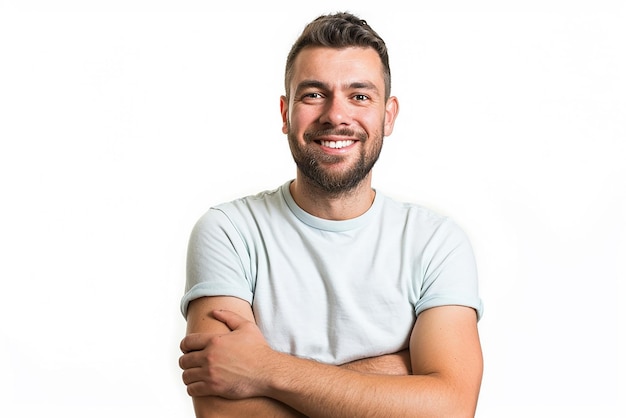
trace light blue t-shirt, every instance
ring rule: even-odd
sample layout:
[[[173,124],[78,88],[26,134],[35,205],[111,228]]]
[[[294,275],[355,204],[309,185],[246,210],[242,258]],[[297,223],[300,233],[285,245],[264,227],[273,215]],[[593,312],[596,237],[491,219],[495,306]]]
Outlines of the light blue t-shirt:
[[[453,221],[415,204],[401,203],[377,193],[372,206],[365,214],[351,220],[335,221],[314,217],[297,206],[289,191],[290,181],[277,189],[216,206],[203,215],[194,228],[189,241],[186,290],[180,306],[184,316],[191,300],[206,296],[235,296],[251,303],[257,323],[272,349],[330,364],[341,364],[358,359],[397,352],[408,347],[409,338],[417,315],[428,308],[444,305],[461,305],[475,308],[478,319],[482,314],[482,303],[479,297],[475,261],[471,246],[465,234]]]

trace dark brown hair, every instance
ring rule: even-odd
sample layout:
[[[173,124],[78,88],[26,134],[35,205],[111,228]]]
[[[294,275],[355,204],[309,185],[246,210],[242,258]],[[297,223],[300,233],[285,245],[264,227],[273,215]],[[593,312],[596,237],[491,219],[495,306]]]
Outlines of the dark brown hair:
[[[293,66],[296,58],[303,48],[313,46],[329,47],[339,49],[350,47],[371,47],[377,52],[381,60],[385,87],[385,100],[389,98],[391,89],[391,78],[388,54],[387,48],[382,38],[363,20],[352,14],[344,12],[320,16],[306,26],[300,36],[293,45],[287,57],[285,73],[285,92],[289,95],[289,85],[293,75]]]

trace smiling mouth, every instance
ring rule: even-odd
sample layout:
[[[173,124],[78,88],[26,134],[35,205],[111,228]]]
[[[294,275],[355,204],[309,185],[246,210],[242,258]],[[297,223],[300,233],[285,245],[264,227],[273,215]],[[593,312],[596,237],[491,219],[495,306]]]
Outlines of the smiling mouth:
[[[322,145],[322,146],[335,149],[339,149],[347,147],[355,143],[355,141],[353,140],[330,141],[327,140],[316,141]]]

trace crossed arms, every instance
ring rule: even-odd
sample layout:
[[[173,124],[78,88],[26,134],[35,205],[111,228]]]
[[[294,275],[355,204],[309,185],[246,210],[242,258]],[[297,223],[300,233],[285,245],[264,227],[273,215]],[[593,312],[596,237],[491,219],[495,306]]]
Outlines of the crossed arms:
[[[274,351],[268,345],[255,323],[250,305],[243,300],[231,297],[207,297],[195,300],[189,305],[187,335],[181,343],[182,356],[179,361],[188,393],[192,396],[197,417],[259,416],[270,417],[404,417],[472,417],[475,411],[482,375],[482,356],[477,328],[475,311],[469,307],[445,306],[426,310],[419,315],[412,332],[409,349],[400,353],[362,360],[340,366],[332,366]]]

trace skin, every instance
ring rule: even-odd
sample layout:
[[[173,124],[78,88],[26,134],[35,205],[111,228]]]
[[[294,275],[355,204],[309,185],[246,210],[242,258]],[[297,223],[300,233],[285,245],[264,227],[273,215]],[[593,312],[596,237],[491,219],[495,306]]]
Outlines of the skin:
[[[284,133],[288,135],[290,147],[294,156],[301,153],[311,156],[317,156],[321,167],[330,177],[350,176],[354,167],[362,157],[370,160],[376,158],[382,146],[383,136],[391,135],[399,107],[397,98],[391,96],[386,102],[381,60],[373,49],[357,48],[336,49],[316,47],[304,49],[296,59],[289,97],[282,96],[280,104]],[[313,181],[298,167],[295,180],[291,186],[291,193],[300,207],[315,216],[327,219],[340,220],[353,218],[362,214],[370,207],[374,197],[374,192],[371,187],[372,171],[368,172],[356,186],[340,192],[330,193]],[[306,139],[306,132],[324,130],[352,130],[354,135],[327,135]],[[341,141],[346,140],[356,141],[351,145],[340,149],[324,147],[319,140]]]
[[[482,376],[482,356],[474,309],[458,306],[445,306],[429,309],[418,316],[411,334],[408,351],[380,357],[366,359],[340,366],[332,366],[274,351],[268,345],[256,324],[251,307],[247,302],[233,297],[211,297],[194,300],[189,306],[187,335],[181,343],[182,356],[179,361],[188,393],[193,397],[197,417],[221,416],[316,417],[470,417],[474,415]],[[348,188],[347,176],[354,176],[360,166],[376,160],[384,137],[391,134],[398,111],[398,103],[395,97],[384,100],[384,85],[380,61],[373,49],[355,48],[338,49],[308,47],[297,56],[289,97],[283,96],[280,103],[283,127],[295,160],[303,162],[315,159],[322,176],[312,175],[299,167],[290,191],[298,205],[308,212],[321,218],[337,220],[350,219],[365,213],[372,204],[371,169]],[[355,141],[338,149],[325,141],[346,141]],[[319,136],[308,133],[325,131]]]
[[[185,353],[179,360],[183,373],[183,380],[187,386],[187,391],[193,398],[194,407],[197,417],[237,417],[252,416],[275,417],[299,417],[306,416],[283,403],[269,397],[262,396],[246,398],[228,399],[214,395],[205,384],[209,366],[207,357],[212,350],[211,339],[229,335],[231,330],[226,324],[217,319],[214,313],[219,317],[219,311],[228,307],[235,314],[254,325],[254,319],[250,305],[245,301],[232,297],[205,297],[191,301],[188,312],[187,336],[181,343],[181,350]],[[411,371],[410,359],[408,350],[399,353],[373,358],[367,358],[340,366],[347,370],[368,374],[408,375]],[[257,354],[255,362],[260,364],[266,361],[264,354]]]

